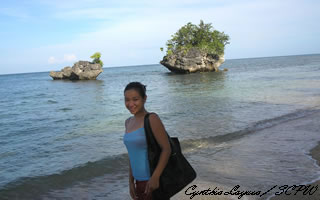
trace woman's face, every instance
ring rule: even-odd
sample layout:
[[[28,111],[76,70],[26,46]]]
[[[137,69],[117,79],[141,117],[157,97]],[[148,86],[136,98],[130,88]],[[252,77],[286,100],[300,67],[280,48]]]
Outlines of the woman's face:
[[[144,99],[139,93],[139,92],[134,89],[130,89],[124,92],[125,99],[125,105],[126,107],[133,115],[143,110],[144,108],[144,104],[146,100],[146,96]]]

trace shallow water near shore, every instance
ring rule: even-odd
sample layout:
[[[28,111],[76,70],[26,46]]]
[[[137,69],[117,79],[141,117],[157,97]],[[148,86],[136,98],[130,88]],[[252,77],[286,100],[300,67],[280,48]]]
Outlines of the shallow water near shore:
[[[207,181],[231,187],[237,184],[246,187],[263,189],[273,184],[295,184],[313,180],[319,177],[319,168],[306,154],[316,144],[320,137],[314,134],[313,126],[307,127],[311,131],[290,135],[290,127],[282,126],[285,122],[298,120],[311,115],[320,108],[320,55],[294,56],[228,60],[220,67],[230,69],[226,72],[177,75],[170,73],[161,65],[152,65],[110,68],[106,68],[96,81],[53,81],[47,73],[39,73],[0,75],[0,147],[0,199],[129,199],[127,183],[128,160],[125,147],[122,141],[124,133],[124,120],[131,115],[124,107],[123,90],[129,81],[140,81],[147,85],[147,110],[158,113],[171,136],[179,136],[183,150],[202,178],[208,172]],[[268,132],[269,127],[282,127],[274,132]]]

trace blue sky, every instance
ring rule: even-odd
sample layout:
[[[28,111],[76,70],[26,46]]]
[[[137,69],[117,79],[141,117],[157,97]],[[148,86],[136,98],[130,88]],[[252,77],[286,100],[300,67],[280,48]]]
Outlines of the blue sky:
[[[129,1],[107,0],[14,0],[6,1],[0,0],[0,52],[0,74],[49,71],[58,70],[79,60],[91,60],[90,56],[97,51],[101,52],[103,61],[106,67],[151,64],[158,64],[164,55],[160,48],[165,46],[166,41],[182,26],[189,22],[199,24],[201,18],[206,23],[211,23],[215,29],[224,32],[230,36],[230,43],[225,49],[225,59],[292,55],[320,53],[320,1],[316,0],[215,0],[163,0],[159,1],[145,0]]]

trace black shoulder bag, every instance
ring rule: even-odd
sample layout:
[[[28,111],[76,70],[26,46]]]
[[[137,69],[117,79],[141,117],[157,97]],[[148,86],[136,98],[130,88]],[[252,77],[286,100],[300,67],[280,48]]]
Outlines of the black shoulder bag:
[[[183,155],[181,149],[179,141],[177,137],[170,137],[167,132],[170,145],[171,145],[171,154],[167,164],[162,173],[159,180],[159,188],[152,192],[152,200],[163,200],[168,199],[180,191],[186,186],[193,181],[196,177],[196,173],[195,171]],[[150,113],[146,113],[144,120],[144,125],[146,137],[148,148],[148,157],[150,169],[150,174],[152,175],[158,163],[161,153],[161,149],[159,145],[154,137],[149,120]]]

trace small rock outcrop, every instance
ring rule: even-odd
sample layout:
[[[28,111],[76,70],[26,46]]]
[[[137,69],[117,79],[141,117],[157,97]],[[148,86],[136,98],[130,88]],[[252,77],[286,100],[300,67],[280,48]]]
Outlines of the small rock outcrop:
[[[76,80],[95,80],[99,74],[103,72],[102,67],[100,64],[88,62],[89,61],[77,61],[72,67],[68,66],[63,68],[60,72],[56,72],[52,71],[50,72],[50,76],[55,80],[63,79]]]
[[[163,57],[163,60],[159,62],[171,71],[177,73],[190,73],[199,72],[218,71],[218,67],[224,62],[224,55],[212,55],[204,52],[195,47],[193,47],[187,51],[181,50],[177,52],[172,53],[171,55],[167,55]]]

